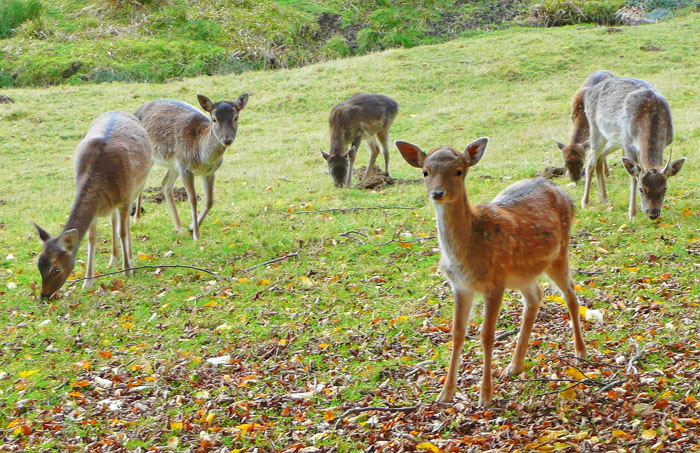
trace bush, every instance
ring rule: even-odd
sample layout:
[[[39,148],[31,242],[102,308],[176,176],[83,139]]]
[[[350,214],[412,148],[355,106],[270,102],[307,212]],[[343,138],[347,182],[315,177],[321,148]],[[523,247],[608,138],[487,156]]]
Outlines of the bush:
[[[352,52],[347,43],[346,39],[341,35],[335,35],[327,40],[324,46],[327,50],[332,56],[336,56],[345,57],[351,55]]]
[[[608,25],[620,23],[614,13],[626,4],[623,0],[588,1],[582,0],[546,0],[533,6],[530,12],[530,17],[539,25],[548,27],[555,26],[570,25],[580,23],[594,23],[602,25]]]
[[[364,28],[358,32],[357,37],[358,50],[361,52],[369,52],[375,50],[382,50],[381,40],[380,33],[375,30],[368,28]]]
[[[37,17],[41,14],[42,6],[39,0],[4,0],[0,6],[0,39],[10,37],[14,30],[21,24],[26,21]]]

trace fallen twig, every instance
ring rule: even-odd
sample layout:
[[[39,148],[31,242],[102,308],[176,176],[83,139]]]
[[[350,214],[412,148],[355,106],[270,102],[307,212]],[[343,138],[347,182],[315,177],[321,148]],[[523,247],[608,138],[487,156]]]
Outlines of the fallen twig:
[[[374,406],[352,408],[346,411],[338,417],[334,426],[334,429],[337,429],[342,420],[351,415],[368,411],[398,412],[405,413],[409,413],[414,411],[418,409],[421,405],[420,403],[416,405],[408,407],[372,407]]]
[[[425,365],[429,365],[434,363],[434,360],[425,360],[427,361],[420,362],[414,366],[414,367],[411,371],[407,372],[405,376],[403,377],[407,378],[410,377],[424,369]]]
[[[105,273],[100,274],[90,277],[85,277],[78,279],[66,281],[67,284],[71,284],[90,279],[94,279],[116,274],[137,270],[143,269],[166,268],[184,268],[196,270],[210,274],[218,277],[218,274],[210,270],[187,265],[181,265],[146,265]]]
[[[577,273],[582,275],[591,276],[603,274],[606,272],[604,271],[597,271],[599,270],[593,271],[586,271],[578,268]]]
[[[365,244],[365,242],[354,235],[359,235],[368,238],[368,235],[362,231],[366,229],[367,228],[362,228],[360,229],[353,229],[340,234],[340,236],[346,237],[350,239],[358,242],[361,244]]]
[[[646,349],[646,345],[644,346],[640,349],[638,345],[636,345],[636,351],[637,351],[636,355],[631,358],[628,363],[626,367],[626,372],[629,374],[638,374],[637,370],[634,366],[635,362],[639,359],[644,355]]]
[[[495,341],[499,341],[514,335],[518,334],[520,330],[520,328],[516,328],[516,329],[502,333],[495,337]]]
[[[289,214],[309,214],[314,213],[335,212],[339,212],[344,213],[349,211],[372,210],[404,209],[408,209],[411,210],[415,209],[419,209],[419,207],[393,206],[369,206],[367,207],[357,207],[335,208],[320,210],[305,210],[295,211]]]
[[[291,257],[298,257],[299,255],[299,250],[295,251],[297,252],[289,253],[285,253],[285,255],[263,262],[247,268],[243,269],[242,272],[247,272],[249,271],[265,265],[274,263],[285,260]]]
[[[599,389],[600,392],[605,392],[611,389],[628,381],[628,380],[629,379],[626,378],[614,381],[613,381],[604,386]]]

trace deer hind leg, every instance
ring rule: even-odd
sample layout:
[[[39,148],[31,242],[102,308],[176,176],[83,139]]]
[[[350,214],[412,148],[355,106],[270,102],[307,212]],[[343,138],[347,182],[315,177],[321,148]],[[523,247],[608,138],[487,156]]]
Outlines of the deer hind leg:
[[[135,223],[139,220],[141,216],[142,196],[142,192],[139,192],[139,194],[136,201],[134,219],[134,223]]]
[[[483,373],[481,387],[479,402],[479,406],[484,407],[489,407],[492,402],[493,391],[492,368],[492,362],[493,350],[495,339],[495,329],[504,291],[503,288],[496,288],[485,294],[484,318],[481,330],[481,337],[484,353]]]
[[[129,229],[131,204],[119,208],[119,232],[122,248],[122,254],[124,259],[123,270],[131,268],[130,238]],[[133,271],[128,271],[126,275],[133,276]]]
[[[118,214],[116,209],[112,213],[111,217],[112,243],[112,247],[110,259],[109,263],[109,267],[114,266],[118,266],[120,259],[118,244],[119,240],[118,225]]]
[[[603,158],[603,164],[604,174],[606,178],[609,178],[610,174],[609,167],[607,163],[607,158]]]
[[[537,281],[534,280],[528,287],[521,289],[524,307],[516,349],[513,356],[510,364],[503,373],[503,376],[514,375],[521,373],[524,367],[524,360],[528,346],[528,343],[535,320],[540,307],[543,293],[542,289]]]
[[[162,191],[166,200],[173,219],[174,225],[176,232],[180,233],[184,232],[174,199],[173,188],[174,183],[178,176],[178,173],[173,169],[168,169],[162,183]]]
[[[463,346],[471,312],[474,295],[473,291],[469,289],[457,289],[455,293],[455,311],[452,330],[452,335],[453,345],[450,363],[447,377],[442,390],[437,400],[439,402],[451,402],[456,392],[457,376],[460,365]]]
[[[194,181],[194,174],[190,171],[182,169],[180,172],[191,208],[193,221],[192,226],[192,236],[194,240],[198,240],[200,236],[197,211],[197,196]]]
[[[390,151],[388,141],[388,130],[383,130],[377,135],[381,144],[382,148],[385,165],[385,174],[388,178],[389,174],[389,167]]]
[[[374,136],[366,141],[370,149],[370,157],[363,179],[365,181],[373,169],[376,161],[376,159],[379,153],[379,144]]]
[[[83,281],[83,288],[85,289],[93,287],[94,267],[94,260],[96,251],[97,239],[97,222],[95,219],[90,226],[88,232],[88,236],[87,255],[88,259],[87,266],[86,275],[85,275],[87,279]]]
[[[586,354],[585,344],[581,329],[579,307],[578,301],[574,289],[574,284],[569,274],[568,256],[565,256],[552,264],[545,272],[561,291],[567,304],[573,328],[576,357],[585,358]]]
[[[213,193],[214,187],[215,178],[215,174],[210,174],[202,180],[205,193],[205,205],[204,209],[198,217],[197,222],[200,228],[205,217],[213,205],[214,201]],[[190,227],[190,231],[193,231],[193,223]]]

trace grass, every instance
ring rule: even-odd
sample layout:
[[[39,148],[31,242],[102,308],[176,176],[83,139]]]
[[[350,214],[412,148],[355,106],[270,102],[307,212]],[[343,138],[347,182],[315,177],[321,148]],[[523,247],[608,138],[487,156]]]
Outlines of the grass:
[[[697,267],[700,242],[698,87],[700,52],[690,36],[700,25],[700,15],[693,14],[662,24],[632,28],[610,35],[600,28],[512,29],[439,45],[389,51],[290,70],[190,79],[165,85],[122,83],[4,90],[16,103],[0,106],[0,155],[6,171],[0,182],[0,433],[0,449],[29,451],[123,445],[127,450],[168,445],[181,450],[219,446],[268,450],[314,445],[352,452],[386,440],[413,450],[422,441],[442,448],[503,448],[503,433],[517,449],[580,447],[588,445],[644,450],[659,442],[688,451],[697,446],[698,344],[700,290]],[[328,428],[344,409],[357,405],[406,405],[435,400],[450,352],[451,291],[442,284],[435,241],[363,245],[340,234],[362,228],[372,242],[383,243],[400,233],[413,238],[435,234],[434,214],[421,185],[403,185],[375,192],[333,188],[318,150],[328,145],[327,116],[333,105],[358,91],[384,92],[397,99],[401,108],[390,136],[430,147],[449,143],[461,147],[480,135],[492,138],[484,158],[470,173],[466,183],[472,202],[487,201],[512,182],[562,161],[553,140],[569,135],[569,99],[588,73],[603,68],[652,81],[669,100],[675,120],[674,156],[690,158],[680,174],[670,182],[661,222],[626,218],[628,178],[614,155],[608,188],[612,203],[577,211],[571,266],[592,275],[574,273],[583,306],[605,311],[604,323],[584,323],[589,356],[600,365],[578,364],[581,369],[608,383],[617,360],[626,362],[642,344],[649,349],[636,364],[641,373],[603,395],[595,386],[576,386],[573,397],[551,382],[498,381],[495,407],[488,411],[476,408],[481,350],[477,342],[480,302],[469,330],[460,383],[465,402],[452,408],[434,408],[403,417],[367,414],[338,432]],[[132,278],[106,277],[94,291],[65,288],[60,299],[46,303],[36,299],[38,241],[30,219],[56,235],[67,216],[74,193],[71,155],[90,122],[101,113],[118,108],[131,112],[149,99],[172,98],[194,103],[197,92],[220,100],[246,91],[252,92],[248,108],[242,112],[238,136],[217,175],[216,204],[204,224],[199,243],[174,233],[166,206],[147,203],[145,217],[132,230],[138,264],[188,264],[218,271],[221,279],[188,270],[145,271]],[[525,374],[530,378],[566,377],[570,367],[562,356],[573,352],[565,309],[549,288],[533,336]],[[518,294],[508,292],[497,328],[510,331],[520,321]],[[301,210],[380,205],[412,206],[416,209],[300,214]],[[107,272],[109,226],[101,220],[96,270]],[[515,346],[515,336],[498,343],[494,360],[496,371],[504,369]],[[392,150],[391,172],[396,178],[420,177]],[[299,256],[246,273],[242,269],[298,249]],[[321,383],[325,389],[299,402],[289,395],[311,389]],[[213,368],[205,359],[230,354],[232,364]],[[583,188],[556,180],[578,202]],[[155,166],[148,185],[158,185],[164,170]],[[76,277],[84,270],[85,245],[81,247]],[[95,376],[111,381],[112,388],[99,388]],[[425,372],[406,374],[428,359]],[[178,203],[183,220],[189,218],[187,204]],[[661,52],[641,51],[647,44],[661,47]],[[367,160],[364,144],[357,164]]]

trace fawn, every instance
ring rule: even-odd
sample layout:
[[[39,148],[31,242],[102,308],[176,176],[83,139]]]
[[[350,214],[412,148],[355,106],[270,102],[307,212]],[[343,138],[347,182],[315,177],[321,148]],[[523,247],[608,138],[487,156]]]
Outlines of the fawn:
[[[43,229],[34,223],[44,247],[38,259],[38,266],[42,279],[41,298],[50,298],[60,289],[73,270],[79,245],[84,235],[88,232],[87,269],[83,288],[90,288],[93,284],[94,266],[97,238],[97,217],[111,215],[113,243],[110,266],[120,261],[117,240],[121,241],[125,269],[130,269],[132,256],[129,222],[133,201],[140,195],[152,165],[152,148],[147,133],[134,115],[119,111],[113,111],[102,115],[90,125],[88,132],[76,148],[76,195],[68,218],[62,232],[53,238]]]
[[[666,99],[649,83],[639,79],[620,77],[611,77],[591,87],[584,95],[586,116],[590,125],[590,140],[592,151],[586,170],[586,180],[581,205],[585,208],[589,201],[592,167],[607,155],[622,147],[624,151],[623,164],[630,176],[630,193],[628,215],[630,221],[636,214],[636,193],[638,184],[643,209],[649,218],[653,220],[659,217],[663,204],[668,178],[677,174],[685,163],[686,157],[671,161],[671,154],[665,167],[663,161],[663,150],[673,141],[673,127],[670,108]],[[602,201],[607,201],[604,179],[598,174],[598,191]]]
[[[517,374],[523,370],[528,341],[541,301],[543,292],[536,279],[542,273],[546,273],[564,294],[573,326],[575,351],[578,357],[586,357],[585,346],[580,327],[578,302],[569,273],[569,244],[573,213],[573,202],[560,188],[543,178],[520,181],[503,190],[491,203],[474,206],[469,203],[465,186],[465,178],[469,169],[481,160],[487,144],[488,138],[481,138],[468,145],[462,154],[451,147],[439,147],[425,153],[416,145],[401,141],[394,142],[404,158],[410,165],[422,169],[429,197],[435,208],[441,257],[440,264],[455,293],[455,312],[452,331],[453,347],[448,374],[438,402],[450,402],[455,395],[459,365],[475,292],[483,293],[485,301],[481,339],[484,350],[483,374],[479,402],[482,407],[492,403],[492,357],[495,327],[505,288],[519,289],[524,297],[524,309],[516,350],[504,375]]]
[[[572,113],[571,117],[573,126],[568,145],[555,141],[563,156],[569,177],[573,182],[578,182],[584,173],[585,152],[589,149],[589,125],[585,114],[584,101],[584,95],[590,87],[610,77],[615,77],[610,71],[602,70],[598,70],[589,75],[574,96],[572,100]],[[609,176],[609,172],[605,158],[597,163],[597,173],[604,172],[605,176]]]
[[[189,228],[194,240],[198,240],[200,227],[214,202],[213,194],[216,170],[222,165],[224,152],[233,142],[236,136],[240,111],[246,107],[249,97],[249,93],[244,93],[234,101],[222,101],[214,103],[206,96],[199,94],[197,96],[200,106],[210,115],[210,119],[190,104],[172,100],[157,100],[148,102],[139,108],[135,114],[147,130],[153,144],[155,162],[168,168],[162,183],[162,189],[173,219],[176,231],[184,232],[177,210],[173,194],[173,185],[179,175],[182,179],[192,211],[193,221]],[[198,218],[197,210],[197,197],[194,181],[195,176],[201,176],[205,193],[205,206]]]
[[[388,136],[389,130],[398,112],[398,104],[389,97],[379,94],[356,94],[343,103],[337,105],[332,109],[329,120],[330,128],[330,153],[320,151],[328,164],[329,172],[334,183],[337,187],[350,186],[352,178],[352,173],[357,150],[363,138],[367,141],[370,151],[370,159],[363,178],[367,178],[379,153],[378,139],[382,146],[385,165],[385,174],[389,177],[389,157]],[[346,151],[348,143],[352,146]]]

